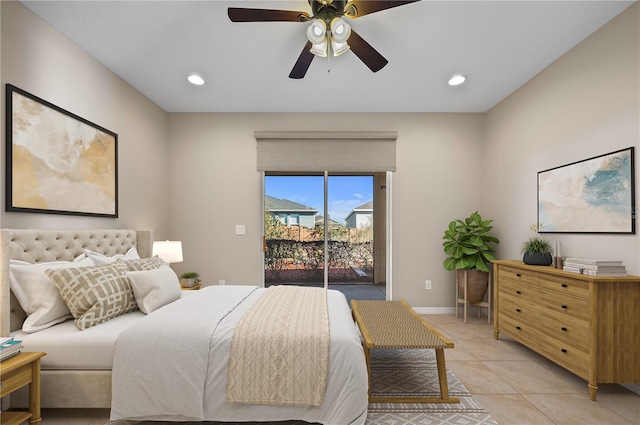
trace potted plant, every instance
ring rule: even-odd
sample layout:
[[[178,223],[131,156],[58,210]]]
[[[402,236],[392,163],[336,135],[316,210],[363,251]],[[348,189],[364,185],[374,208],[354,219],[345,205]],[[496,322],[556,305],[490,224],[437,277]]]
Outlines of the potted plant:
[[[542,237],[538,236],[538,230],[544,229],[544,224],[540,223],[539,225],[533,224],[529,228],[534,232],[534,236],[530,236],[528,240],[524,243],[522,248],[523,262],[530,265],[540,265],[547,266],[553,264],[553,248],[549,240]]]
[[[492,225],[493,220],[483,220],[477,211],[464,220],[458,219],[451,221],[443,237],[444,252],[448,256],[443,263],[445,269],[449,271],[456,270],[456,280],[460,288],[466,277],[468,290],[467,300],[472,303],[481,302],[484,298],[488,285],[491,261],[495,260],[493,244],[498,244],[499,240],[491,235]]]
[[[199,274],[196,272],[186,272],[180,275],[180,281],[181,287],[186,288],[190,288],[195,286],[199,284],[200,282]]]

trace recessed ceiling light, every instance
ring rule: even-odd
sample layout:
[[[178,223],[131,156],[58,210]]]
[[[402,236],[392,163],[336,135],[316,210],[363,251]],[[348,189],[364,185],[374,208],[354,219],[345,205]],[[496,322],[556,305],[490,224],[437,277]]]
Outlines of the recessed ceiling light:
[[[192,84],[200,86],[200,85],[204,85],[205,83],[204,79],[200,76],[196,74],[192,74],[187,77],[187,80]]]
[[[455,75],[448,80],[448,84],[452,86],[456,86],[461,84],[465,82],[466,78],[466,76],[462,75]]]

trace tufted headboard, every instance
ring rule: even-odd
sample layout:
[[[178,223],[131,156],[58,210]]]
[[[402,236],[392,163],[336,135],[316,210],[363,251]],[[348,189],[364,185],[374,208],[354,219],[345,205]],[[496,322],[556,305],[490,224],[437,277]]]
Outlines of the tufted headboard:
[[[10,229],[1,229],[0,234],[0,336],[8,336],[11,331],[20,328],[26,316],[16,299],[10,291],[9,274],[9,260],[14,259],[34,263],[57,261],[71,261],[87,249],[109,256],[126,253],[131,247],[136,247],[141,257],[150,257],[152,253],[152,232],[148,230],[139,231],[126,229],[88,230],[81,229],[75,230]]]

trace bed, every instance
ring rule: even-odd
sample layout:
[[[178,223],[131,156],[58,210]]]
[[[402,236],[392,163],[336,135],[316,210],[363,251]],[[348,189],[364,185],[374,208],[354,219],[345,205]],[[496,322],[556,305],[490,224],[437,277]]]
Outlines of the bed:
[[[227,421],[275,421],[296,420],[324,423],[363,424],[366,418],[367,400],[367,372],[358,332],[352,320],[346,299],[338,291],[327,291],[327,306],[331,339],[329,351],[329,370],[323,402],[319,406],[228,403],[226,389],[228,377],[229,352],[234,330],[244,315],[261,297],[267,289],[250,286],[206,287],[199,291],[182,291],[178,299],[147,315],[136,309],[80,331],[71,319],[36,332],[26,333],[21,330],[27,316],[10,289],[9,262],[15,260],[31,263],[58,261],[79,261],[86,249],[107,257],[128,255],[134,247],[141,258],[150,257],[152,241],[151,231],[119,230],[56,230],[6,229],[0,233],[2,336],[10,334],[22,340],[25,351],[44,351],[48,353],[42,360],[42,407],[112,408],[112,419],[136,419],[178,421],[196,420]],[[153,356],[153,351],[139,351],[146,345],[127,342],[158,338],[147,333],[143,324],[147,322],[148,329],[162,329],[176,336],[181,345],[175,356]],[[211,346],[219,350],[193,355],[190,333],[200,334],[211,328]],[[227,297],[232,308],[226,308],[214,318],[215,326],[202,323],[200,318],[208,315],[206,308]],[[190,393],[189,381],[179,382],[182,376],[193,376],[203,372],[203,387],[196,389],[201,393]],[[157,358],[157,368],[144,375],[145,364],[135,364],[135,357]],[[172,330],[163,324],[178,322],[181,316],[184,323],[194,324],[191,331]],[[11,405],[26,406],[27,397],[24,391],[11,398]],[[197,357],[208,358],[208,364],[200,364],[200,371],[187,372],[186,365],[198,364]],[[144,376],[153,376],[146,387],[138,385]],[[158,374],[156,370],[171,370],[180,372]],[[189,404],[193,399],[203,398],[203,403]],[[195,314],[194,304],[205,309]],[[162,379],[171,380],[170,384],[162,385]]]

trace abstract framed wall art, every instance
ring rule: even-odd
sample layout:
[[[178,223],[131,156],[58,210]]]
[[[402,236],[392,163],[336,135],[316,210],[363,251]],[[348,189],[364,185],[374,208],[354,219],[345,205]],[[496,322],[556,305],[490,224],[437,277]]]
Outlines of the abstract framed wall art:
[[[118,197],[117,134],[110,131],[14,86],[6,84],[6,211],[17,212],[75,215],[118,218]]]
[[[538,215],[539,231],[545,233],[602,233],[635,234],[635,208],[634,147],[628,148],[543,171],[538,173]]]

